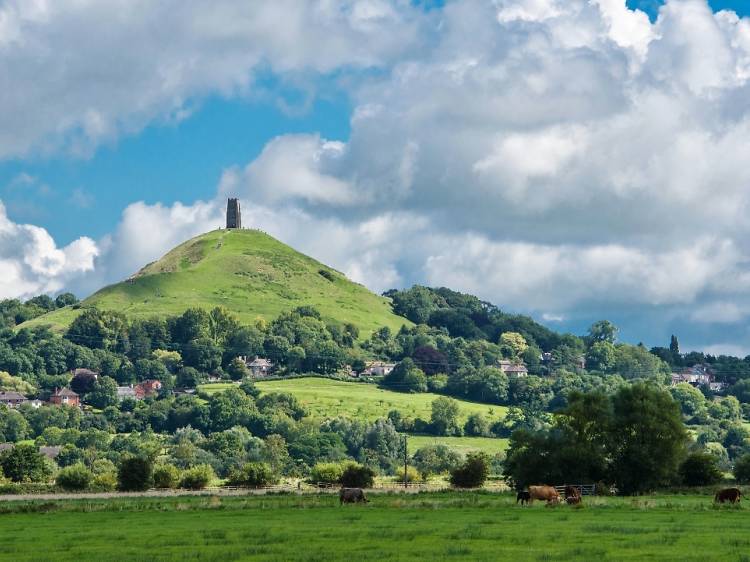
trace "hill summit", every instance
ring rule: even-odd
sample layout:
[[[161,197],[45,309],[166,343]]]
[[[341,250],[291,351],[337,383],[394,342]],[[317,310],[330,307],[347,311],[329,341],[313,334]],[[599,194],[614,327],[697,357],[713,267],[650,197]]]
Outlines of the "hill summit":
[[[69,307],[52,312],[26,324],[48,324],[60,328],[69,325],[82,308],[91,307],[119,311],[131,317],[178,314],[191,307],[210,308],[224,306],[248,324],[259,318],[273,319],[283,312],[304,305],[315,307],[327,321],[338,323],[352,322],[366,335],[384,325],[396,329],[410,321],[393,314],[389,300],[348,279],[341,273],[299,252],[258,230],[227,229],[211,231],[181,244],[125,281],[105,287],[86,299],[74,310]]]

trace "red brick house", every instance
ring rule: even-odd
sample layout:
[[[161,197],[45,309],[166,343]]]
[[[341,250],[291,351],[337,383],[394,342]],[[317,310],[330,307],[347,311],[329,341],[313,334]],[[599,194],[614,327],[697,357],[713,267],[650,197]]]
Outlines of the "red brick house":
[[[73,391],[67,388],[58,389],[50,396],[50,403],[56,405],[66,405],[80,407],[80,402],[79,395]]]
[[[140,383],[134,387],[136,399],[142,399],[153,396],[157,395],[159,391],[162,387],[162,383],[157,380],[147,380]]]

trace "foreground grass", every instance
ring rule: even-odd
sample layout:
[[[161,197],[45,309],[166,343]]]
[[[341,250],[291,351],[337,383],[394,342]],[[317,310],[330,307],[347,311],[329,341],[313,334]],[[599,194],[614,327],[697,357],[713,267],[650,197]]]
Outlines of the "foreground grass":
[[[370,420],[386,416],[390,410],[397,410],[405,416],[430,420],[431,404],[439,395],[431,393],[403,393],[385,390],[372,384],[339,381],[328,379],[311,377],[304,378],[256,382],[256,386],[263,392],[288,392],[296,396],[314,419],[325,419],[340,416]],[[480,413],[492,421],[504,418],[507,411],[507,407],[470,402],[457,399],[460,410],[460,418],[462,422],[472,413]],[[212,385],[206,385],[201,388],[206,391]]]
[[[714,507],[709,496],[674,496],[639,498],[590,498],[582,510],[565,506],[549,509],[538,504],[528,508],[517,507],[512,496],[484,493],[435,493],[414,495],[370,494],[370,504],[340,507],[334,495],[225,498],[119,499],[105,501],[17,502],[0,505],[0,558],[10,560],[34,560],[53,555],[56,560],[98,559],[177,560],[381,560],[385,559],[558,560],[707,560],[750,560],[750,511],[745,507]]]

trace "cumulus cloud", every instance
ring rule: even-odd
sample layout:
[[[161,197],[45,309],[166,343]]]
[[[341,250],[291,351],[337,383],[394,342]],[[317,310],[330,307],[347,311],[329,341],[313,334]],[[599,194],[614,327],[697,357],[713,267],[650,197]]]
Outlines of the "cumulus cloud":
[[[9,219],[2,201],[0,201],[0,269],[2,280],[0,284],[0,298],[29,297],[43,292],[52,293],[59,291],[72,279],[94,269],[94,261],[99,251],[94,241],[86,237],[82,237],[59,249],[46,229],[31,225],[15,223]]]
[[[259,72],[269,70],[282,77],[327,73],[347,68],[378,68],[416,45],[418,30],[417,12],[404,0],[256,0],[252,2],[172,0],[157,3],[144,0],[9,0],[0,5],[0,71],[4,85],[0,93],[0,158],[29,155],[32,151],[63,151],[86,155],[99,144],[136,131],[152,121],[178,120],[190,114],[198,100],[208,95],[231,96],[249,93]]]
[[[106,94],[114,83],[118,90],[103,107],[76,93],[49,108],[54,115],[11,142],[0,135],[0,153],[15,153],[43,143],[95,140],[190,107],[189,100],[213,90],[230,95],[251,87],[253,69],[264,63],[277,73],[324,73],[348,67],[380,67],[348,83],[354,106],[349,139],[325,139],[316,134],[281,136],[270,141],[257,159],[224,171],[215,200],[169,207],[135,204],[127,209],[115,234],[101,242],[97,268],[107,278],[128,274],[185,238],[221,223],[222,201],[228,194],[242,197],[245,223],[265,230],[377,290],[419,282],[450,286],[477,294],[504,307],[566,321],[581,313],[608,317],[613,310],[658,325],[659,337],[686,322],[693,327],[745,322],[750,314],[750,223],[748,217],[750,126],[750,20],[726,11],[713,14],[705,0],[668,0],[654,23],[621,0],[456,0],[425,14],[406,1],[324,1],[303,3],[261,2],[251,12],[222,1],[205,9],[191,2],[170,6],[178,16],[165,52],[144,34],[154,14],[139,3],[122,4],[130,32],[101,31],[110,44],[135,44],[134,55],[121,48],[123,61],[89,68]],[[52,17],[53,6],[40,1],[20,20],[21,4],[7,3],[0,35],[17,52],[50,44],[45,33],[96,9]],[[29,105],[41,106],[50,84],[30,85]],[[130,69],[132,94],[106,69]],[[72,64],[50,78],[64,80],[85,71]],[[727,345],[702,336],[701,344]],[[14,34],[21,20],[29,31]],[[17,99],[13,116],[24,114]]]

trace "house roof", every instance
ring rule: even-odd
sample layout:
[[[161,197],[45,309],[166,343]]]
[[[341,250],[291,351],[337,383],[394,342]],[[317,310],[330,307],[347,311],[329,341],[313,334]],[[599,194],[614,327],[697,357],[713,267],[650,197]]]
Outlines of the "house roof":
[[[53,395],[54,396],[59,396],[78,397],[78,394],[71,390],[67,388],[63,388],[61,389],[57,389]]]
[[[255,359],[247,364],[250,367],[269,367],[273,365],[273,363],[267,359],[263,358],[255,358]]]
[[[85,368],[77,368],[72,370],[72,372],[73,376],[85,374],[89,374],[98,377],[99,373],[95,371]]]
[[[17,392],[13,391],[7,391],[9,392],[2,391],[4,392],[0,392],[0,401],[7,401],[26,400],[25,396]]]

